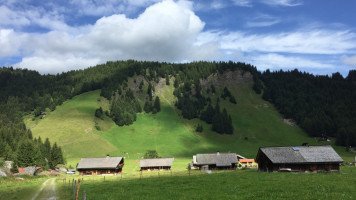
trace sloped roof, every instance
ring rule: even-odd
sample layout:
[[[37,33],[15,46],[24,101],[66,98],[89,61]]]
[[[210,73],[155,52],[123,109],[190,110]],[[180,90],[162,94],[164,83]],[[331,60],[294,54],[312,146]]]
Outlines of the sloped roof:
[[[259,150],[264,153],[271,161],[273,163],[320,163],[339,162],[337,163],[343,162],[342,158],[339,156],[331,146],[301,146],[293,147],[290,146],[286,147],[263,147]],[[257,156],[256,160],[260,159]]]
[[[151,159],[141,159],[140,162],[140,167],[157,167],[168,166],[172,166],[172,164],[174,160],[174,158],[155,158]]]
[[[237,158],[242,159],[246,159],[246,158],[238,154],[236,154],[237,156]]]
[[[123,157],[103,157],[99,158],[81,158],[81,159],[77,167],[77,169],[115,169],[123,159]]]
[[[238,163],[236,153],[217,153],[213,154],[197,154],[196,157],[196,164],[199,165],[204,165],[215,164],[218,166],[230,166],[234,163]]]

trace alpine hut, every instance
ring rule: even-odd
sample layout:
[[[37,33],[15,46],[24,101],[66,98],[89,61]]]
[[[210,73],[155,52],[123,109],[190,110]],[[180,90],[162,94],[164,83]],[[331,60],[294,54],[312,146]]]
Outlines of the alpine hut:
[[[290,146],[284,147],[263,147],[259,148],[256,159],[256,162],[258,162],[258,167],[259,171],[263,172],[284,171],[306,172],[307,171],[339,171],[339,167],[343,160],[335,151],[331,146],[298,146],[294,147]]]
[[[174,160],[174,158],[153,158],[151,159],[141,159],[140,162],[140,167],[141,171],[144,170],[159,170],[161,169],[170,170]]]
[[[124,158],[122,157],[114,157],[106,156],[108,157],[90,158],[81,158],[81,159],[77,167],[77,171],[78,170],[80,175],[93,175],[110,174],[114,174],[121,173],[124,165]]]
[[[212,169],[236,169],[238,163],[237,154],[235,153],[222,153],[216,152],[218,153],[210,154],[198,154],[193,156],[193,166],[200,169],[207,169],[205,170]]]

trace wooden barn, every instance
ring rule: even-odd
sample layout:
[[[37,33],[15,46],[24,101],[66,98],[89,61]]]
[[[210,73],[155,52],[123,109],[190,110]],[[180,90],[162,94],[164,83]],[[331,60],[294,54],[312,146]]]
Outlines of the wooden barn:
[[[238,163],[237,154],[235,153],[222,153],[216,152],[218,153],[210,154],[198,154],[193,156],[193,165],[195,168],[204,169],[236,169]]]
[[[256,159],[256,162],[258,162],[258,167],[259,171],[263,172],[286,171],[298,172],[317,171],[326,171],[330,172],[335,171],[339,171],[339,167],[343,160],[335,151],[331,146],[298,146],[296,147],[289,146],[285,147],[261,147],[258,152]]]
[[[174,158],[153,158],[151,159],[141,159],[140,162],[140,170],[159,170],[161,169],[170,170],[174,160]]]
[[[77,167],[78,172],[79,171],[80,175],[92,175],[111,174],[116,174],[121,173],[122,169],[124,165],[124,158],[122,157],[114,157],[106,156],[108,157],[92,158],[81,158],[81,159]]]

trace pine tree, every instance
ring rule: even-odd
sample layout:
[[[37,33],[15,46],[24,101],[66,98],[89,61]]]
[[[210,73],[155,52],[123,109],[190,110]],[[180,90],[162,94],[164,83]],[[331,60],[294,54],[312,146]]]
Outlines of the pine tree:
[[[48,138],[46,138],[43,149],[43,155],[47,163],[49,163],[49,162],[51,158],[51,146],[50,142]]]
[[[148,101],[146,101],[144,105],[144,110],[147,114],[148,113],[152,111],[152,103]]]
[[[149,95],[149,100],[152,101],[152,92],[153,88],[152,90],[152,85],[153,84],[149,83],[147,91],[148,97]]]
[[[26,140],[22,142],[17,152],[16,161],[18,165],[18,166],[23,167],[33,166],[36,164],[35,159],[35,155],[34,146],[32,142],[33,141]]]
[[[160,104],[160,100],[158,96],[156,96],[153,107],[158,111],[156,112],[160,112],[161,109]]]

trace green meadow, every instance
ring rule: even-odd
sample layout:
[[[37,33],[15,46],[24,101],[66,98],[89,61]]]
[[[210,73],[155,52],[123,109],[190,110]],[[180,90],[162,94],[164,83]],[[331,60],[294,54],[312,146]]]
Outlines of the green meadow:
[[[356,195],[354,188],[356,184],[352,177],[356,174],[356,168],[350,167],[342,167],[340,173],[324,174],[261,173],[257,173],[255,169],[231,171],[215,171],[211,174],[193,170],[189,176],[187,164],[192,161],[192,155],[197,153],[226,152],[234,152],[249,158],[255,158],[259,147],[266,146],[299,145],[307,141],[310,145],[332,145],[345,161],[353,161],[355,155],[345,151],[345,148],[336,146],[332,142],[319,142],[315,139],[307,136],[305,132],[297,126],[286,124],[281,116],[271,103],[265,101],[253,91],[251,83],[247,83],[229,88],[238,103],[232,104],[226,100],[220,100],[220,106],[226,109],[232,117],[235,130],[233,135],[220,135],[210,130],[211,126],[197,119],[189,120],[180,117],[180,111],[174,107],[175,99],[172,85],[157,89],[156,94],[161,98],[161,112],[154,114],[138,113],[136,122],[130,126],[118,127],[110,118],[105,116],[103,120],[94,117],[94,111],[101,106],[105,110],[109,110],[109,101],[100,96],[100,90],[85,93],[77,96],[65,102],[53,112],[47,111],[47,115],[42,119],[35,119],[30,115],[25,118],[26,126],[31,128],[34,137],[49,138],[51,142],[57,142],[62,148],[69,167],[75,167],[81,157],[122,156],[126,158],[122,176],[80,176],[62,175],[58,177],[56,183],[60,199],[67,199],[71,197],[68,186],[68,180],[83,178],[80,195],[86,190],[87,199],[231,199],[355,199]],[[32,179],[20,184],[12,179],[0,179],[2,183],[0,187],[0,199],[6,199],[7,195],[13,199],[25,199],[26,194],[33,194],[47,177]],[[139,161],[147,150],[156,150],[161,157],[175,157],[171,171],[153,171],[140,173],[139,168]],[[195,129],[198,123],[203,125],[203,133],[197,133]],[[214,103],[222,90],[218,90],[214,96],[209,94]],[[141,99],[145,95],[137,94]]]
[[[3,200],[18,200],[31,199],[31,198],[40,188],[43,183],[49,177],[43,176],[22,176],[20,177],[24,179],[22,180],[17,180],[18,177],[0,177],[0,199]]]
[[[80,188],[79,199],[81,199],[85,190],[87,199],[104,199],[108,200],[121,199],[272,199],[355,199],[356,195],[354,175],[356,174],[356,167],[342,167],[340,173],[321,173],[317,174],[293,173],[259,173],[255,170],[219,171],[213,171],[212,174],[202,174],[198,171],[193,171],[189,177],[188,172],[180,173],[173,172],[173,176],[166,172],[161,172],[160,176],[157,172],[145,172],[141,178],[129,178],[117,176],[106,177],[105,182],[103,176],[92,177],[84,176]],[[65,199],[72,196],[67,185],[63,184],[60,188],[61,197]],[[68,176],[67,180],[71,179]]]
[[[300,145],[305,142],[312,144],[333,144],[332,142],[326,143],[319,143],[313,138],[308,137],[304,131],[297,126],[292,126],[284,123],[283,118],[271,104],[265,101],[251,89],[252,84],[243,84],[230,89],[237,100],[237,104],[232,104],[226,100],[220,100],[221,107],[226,108],[232,117],[235,130],[233,135],[220,135],[210,130],[211,126],[197,119],[189,120],[180,117],[179,112],[174,106],[173,85],[162,87],[157,93],[161,100],[161,112],[154,114],[137,113],[137,120],[133,125],[120,127],[116,125],[110,118],[106,117],[102,120],[94,117],[95,110],[101,106],[105,110],[109,109],[109,102],[100,96],[100,90],[89,92],[79,95],[57,107],[55,111],[49,112],[45,118],[32,121],[31,116],[27,117],[25,121],[28,127],[32,126],[33,137],[49,138],[51,142],[57,142],[62,148],[68,164],[75,168],[81,157],[98,157],[107,155],[116,156],[123,156],[128,160],[139,160],[147,150],[156,150],[163,157],[174,157],[178,160],[190,161],[193,154],[213,152],[235,152],[246,157],[254,158],[260,146]],[[353,161],[354,155],[345,151],[342,147],[335,148],[345,160]],[[194,132],[198,123],[202,124],[204,129],[202,133]],[[215,96],[210,96],[213,100],[222,92],[218,90]],[[178,167],[185,167],[187,163],[185,163]],[[100,126],[100,130],[96,129],[95,125]]]

